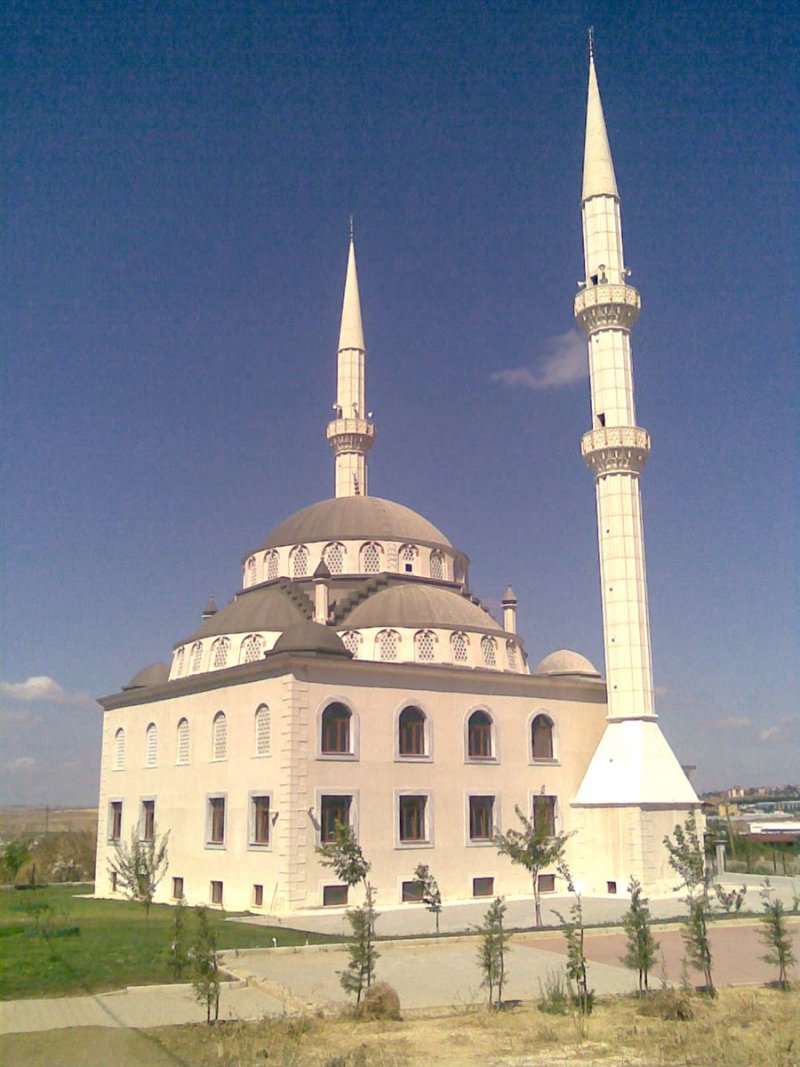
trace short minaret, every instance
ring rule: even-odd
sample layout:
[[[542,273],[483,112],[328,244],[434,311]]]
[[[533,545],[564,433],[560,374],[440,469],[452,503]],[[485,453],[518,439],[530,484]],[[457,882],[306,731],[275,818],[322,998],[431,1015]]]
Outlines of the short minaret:
[[[366,410],[365,387],[365,349],[354,244],[353,226],[351,221],[349,250],[343,302],[337,365],[337,399],[334,408],[337,416],[327,426],[327,438],[335,456],[335,497],[367,495],[367,454],[374,441],[375,429]]]
[[[324,560],[321,560],[313,574],[314,592],[314,611],[313,622],[327,626],[329,610],[329,597],[328,582],[331,576],[330,571]]]
[[[655,710],[641,502],[639,478],[650,451],[650,435],[636,424],[630,338],[641,308],[639,292],[628,284],[623,252],[620,202],[595,69],[591,36],[582,201],[585,280],[575,300],[575,318],[587,335],[593,428],[582,437],[581,452],[595,479],[608,712],[607,726],[576,796],[577,805],[657,805],[662,811],[672,806],[697,806],[698,799],[658,726]],[[616,873],[620,876],[647,870],[632,854],[629,868]]]
[[[517,633],[517,597],[510,583],[507,586],[502,600],[503,616],[503,625],[505,630],[510,633]]]

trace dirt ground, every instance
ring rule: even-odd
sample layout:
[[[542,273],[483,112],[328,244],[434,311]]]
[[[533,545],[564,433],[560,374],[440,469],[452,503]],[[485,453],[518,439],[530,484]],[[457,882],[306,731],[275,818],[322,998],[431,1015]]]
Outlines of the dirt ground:
[[[96,830],[98,814],[97,808],[50,808],[35,806],[29,807],[20,806],[16,807],[0,807],[0,836],[14,836],[21,833],[41,833],[45,831],[54,832]]]
[[[300,1017],[249,1024],[232,1022],[212,1029],[201,1025],[141,1031],[88,1028],[6,1036],[0,1040],[0,1059],[9,1067],[228,1067],[530,1067],[579,1064],[583,1067],[798,1067],[800,1063],[800,994],[761,988],[723,990],[716,1002],[696,995],[688,999],[694,1018],[682,1021],[641,1015],[636,998],[611,998],[598,1002],[582,1036],[579,1018],[543,1014],[533,1005],[518,1005],[497,1014],[475,1009],[415,1013],[398,1022],[359,1022],[349,1018]]]

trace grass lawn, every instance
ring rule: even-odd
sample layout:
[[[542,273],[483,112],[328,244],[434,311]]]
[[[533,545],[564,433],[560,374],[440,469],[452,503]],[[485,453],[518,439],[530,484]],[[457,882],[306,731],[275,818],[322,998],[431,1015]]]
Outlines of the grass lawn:
[[[153,904],[148,921],[142,905],[121,901],[82,899],[75,894],[92,892],[91,884],[84,887],[56,886],[30,890],[0,889],[0,999],[95,993],[137,985],[173,982],[169,961],[173,933],[174,907]],[[219,949],[271,947],[273,935],[281,946],[341,940],[289,929],[224,922],[225,912],[213,912]],[[185,916],[190,938],[194,929],[194,917],[188,908]]]

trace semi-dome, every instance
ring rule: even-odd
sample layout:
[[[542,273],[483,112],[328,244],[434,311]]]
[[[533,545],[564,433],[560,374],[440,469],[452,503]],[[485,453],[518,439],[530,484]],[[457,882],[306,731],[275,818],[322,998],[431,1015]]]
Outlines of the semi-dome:
[[[311,542],[369,539],[431,543],[452,548],[450,542],[440,530],[413,510],[403,505],[377,497],[360,495],[332,498],[307,506],[283,521],[268,537],[258,550]]]
[[[589,677],[599,678],[600,674],[593,664],[585,657],[578,653],[568,649],[563,649],[552,652],[542,659],[535,669],[534,674],[555,676],[562,675],[579,675]]]
[[[255,632],[282,631],[305,621],[311,610],[311,603],[303,594],[292,588],[288,582],[284,581],[278,584],[246,590],[238,594],[235,599],[211,616],[205,619],[200,627],[189,637],[178,643],[213,636]]]
[[[122,687],[123,691],[154,686],[168,682],[170,670],[169,665],[162,663],[154,663],[141,668],[126,685]]]
[[[459,629],[464,628],[503,632],[497,621],[482,608],[458,592],[449,588],[415,582],[395,585],[375,594],[355,608],[342,622],[343,627],[356,629],[380,626],[395,627],[442,627]]]
[[[294,625],[286,630],[277,641],[272,650],[272,654],[283,652],[299,652],[341,656],[351,658],[351,653],[347,650],[338,634],[333,630],[321,624],[311,621],[307,621]]]

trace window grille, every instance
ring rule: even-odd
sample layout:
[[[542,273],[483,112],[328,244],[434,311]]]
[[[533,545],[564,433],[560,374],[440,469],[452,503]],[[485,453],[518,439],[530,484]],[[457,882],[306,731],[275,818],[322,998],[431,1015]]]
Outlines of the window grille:
[[[325,551],[325,562],[331,574],[342,574],[344,565],[344,548],[340,543],[335,543],[328,546]]]
[[[390,630],[380,631],[377,638],[379,654],[379,659],[386,661],[396,661],[398,649],[398,634],[394,631]]]
[[[442,580],[444,577],[443,555],[438,551],[431,552],[430,563],[430,574],[432,579],[437,580]]]
[[[481,641],[481,647],[484,665],[488,667],[496,667],[497,659],[497,647],[494,639],[488,636],[484,636]]]
[[[256,755],[262,756],[270,754],[271,733],[270,710],[265,704],[258,707],[255,716],[255,739]]]
[[[216,670],[226,668],[231,643],[228,638],[218,638],[212,647],[212,669]]]
[[[510,670],[515,671],[518,669],[517,649],[516,645],[513,641],[509,640],[506,645],[507,653],[508,666]]]
[[[182,647],[176,651],[175,661],[174,676],[177,678],[182,676],[184,668],[185,654],[185,649]]]
[[[212,759],[217,760],[223,760],[227,758],[227,720],[224,712],[220,711],[214,716],[212,734]]]
[[[262,658],[266,645],[265,640],[259,635],[249,635],[242,643],[240,658],[240,662],[245,663],[254,662]]]
[[[421,662],[433,662],[435,658],[435,652],[436,638],[434,633],[429,630],[419,632],[415,636],[415,647],[417,660]]]
[[[119,728],[115,734],[114,763],[114,769],[121,770],[125,768],[125,732],[123,728]]]
[[[254,557],[250,557],[247,561],[246,568],[246,585],[250,586],[256,584],[256,561]]]
[[[364,573],[379,573],[381,568],[381,550],[379,545],[373,542],[364,546],[362,550],[362,569]]]
[[[185,717],[178,722],[177,735],[177,762],[180,764],[188,764],[189,760],[190,731],[188,721]]]
[[[157,727],[155,723],[150,723],[146,730],[146,766],[151,768],[156,766],[157,762]]]
[[[406,573],[413,573],[417,552],[416,547],[411,545],[406,545],[401,547],[399,554],[400,570]]]
[[[266,573],[266,577],[269,582],[278,578],[278,563],[279,559],[277,551],[271,551],[265,555]]]
[[[361,642],[361,635],[356,632],[351,631],[344,634],[342,638],[344,644],[347,649],[352,655],[354,659],[358,657],[359,646]]]
[[[307,576],[309,555],[306,547],[301,545],[292,550],[291,556],[292,566],[292,578],[298,578]]]
[[[203,649],[202,642],[196,642],[192,647],[191,653],[190,670],[193,674],[200,670],[202,661],[202,653]]]
[[[451,640],[451,646],[454,663],[468,663],[468,640],[465,634],[460,632],[452,633]]]

